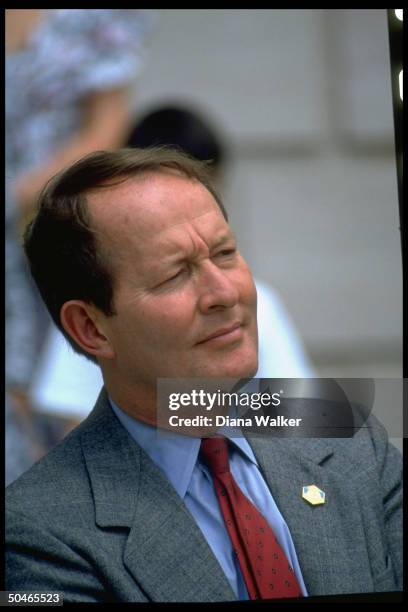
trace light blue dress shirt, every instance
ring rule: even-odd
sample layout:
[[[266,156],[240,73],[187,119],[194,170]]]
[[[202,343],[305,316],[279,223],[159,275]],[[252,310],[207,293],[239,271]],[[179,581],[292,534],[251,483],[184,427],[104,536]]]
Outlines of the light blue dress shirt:
[[[134,439],[161,470],[173,486],[194,518],[217,559],[238,599],[244,600],[249,598],[240,568],[225,526],[209,469],[199,455],[201,439],[174,433],[161,431],[129,416],[110,399],[112,409],[122,424]],[[222,433],[231,439],[230,456],[230,469],[239,487],[268,521],[294,570],[303,594],[307,594],[293,542],[287,525],[278,509],[268,488],[259,470],[257,462],[250,445],[244,437],[233,437],[226,428]]]

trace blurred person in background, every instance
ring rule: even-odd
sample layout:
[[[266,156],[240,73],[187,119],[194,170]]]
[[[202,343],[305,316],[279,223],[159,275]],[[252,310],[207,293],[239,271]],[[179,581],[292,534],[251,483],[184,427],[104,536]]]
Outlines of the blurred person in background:
[[[31,388],[31,400],[40,411],[69,417],[69,426],[79,422],[89,414],[88,408],[95,402],[103,384],[100,368],[95,364],[74,353],[56,327],[51,327]],[[204,161],[211,160],[210,168],[213,179],[221,192],[227,153],[227,147],[219,129],[199,111],[181,104],[170,104],[153,108],[136,121],[127,137],[126,147],[144,148],[156,145],[167,145],[183,150],[195,158]],[[313,376],[313,369],[299,337],[285,307],[276,291],[265,282],[255,279],[258,297],[258,323],[260,335],[258,378],[287,377],[300,378]]]
[[[63,167],[93,150],[115,148],[121,145],[129,129],[131,119],[129,92],[142,66],[147,36],[151,30],[154,13],[149,10],[123,9],[6,9],[6,423],[7,429],[6,484],[12,481],[46,450],[49,445],[42,420],[34,417],[28,398],[28,389],[50,322],[27,271],[20,243],[21,229],[33,214],[37,195],[48,179]],[[35,446],[31,442],[41,434],[42,444]]]

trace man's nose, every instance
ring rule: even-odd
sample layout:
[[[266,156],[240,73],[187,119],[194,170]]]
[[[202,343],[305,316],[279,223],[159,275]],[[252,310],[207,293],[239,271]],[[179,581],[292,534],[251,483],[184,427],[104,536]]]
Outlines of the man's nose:
[[[199,274],[199,307],[202,313],[209,313],[217,310],[221,310],[227,308],[231,308],[236,305],[239,299],[239,292],[237,286],[230,277],[231,271],[221,269],[211,261],[207,261],[202,264]]]

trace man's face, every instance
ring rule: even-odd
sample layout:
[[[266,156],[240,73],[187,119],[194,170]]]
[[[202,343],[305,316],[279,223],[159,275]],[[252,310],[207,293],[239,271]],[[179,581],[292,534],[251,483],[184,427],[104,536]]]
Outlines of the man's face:
[[[250,271],[237,249],[234,236],[211,193],[200,183],[171,172],[160,172],[129,180],[117,186],[97,191],[88,197],[89,209],[104,254],[112,264],[114,278],[114,307],[117,314],[104,319],[104,328],[115,353],[115,366],[126,384],[143,384],[155,389],[157,377],[245,377],[254,375],[257,369],[256,292]]]

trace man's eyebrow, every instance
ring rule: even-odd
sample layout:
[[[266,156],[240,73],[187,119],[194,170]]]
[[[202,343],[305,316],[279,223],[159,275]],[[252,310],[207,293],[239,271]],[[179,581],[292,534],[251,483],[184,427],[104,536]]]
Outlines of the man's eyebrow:
[[[223,234],[219,237],[216,240],[211,246],[211,249],[216,249],[221,246],[227,242],[231,241],[235,243],[236,239],[234,234],[231,230],[227,233]]]
[[[189,259],[188,254],[176,252],[164,254],[161,259],[157,266],[159,269],[171,267],[184,262]],[[210,244],[210,249],[211,251],[215,250],[226,243],[230,241],[235,244],[236,241],[234,233],[232,231],[228,231],[215,239],[214,243]]]

